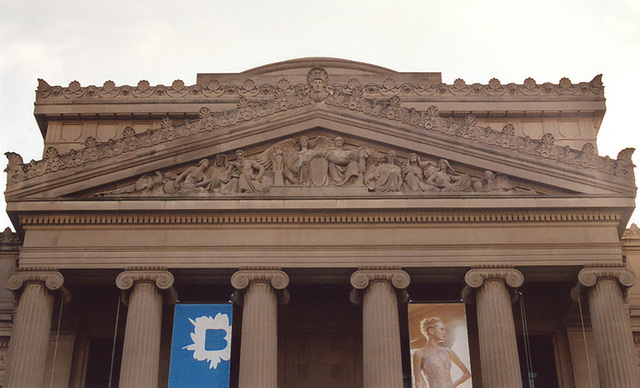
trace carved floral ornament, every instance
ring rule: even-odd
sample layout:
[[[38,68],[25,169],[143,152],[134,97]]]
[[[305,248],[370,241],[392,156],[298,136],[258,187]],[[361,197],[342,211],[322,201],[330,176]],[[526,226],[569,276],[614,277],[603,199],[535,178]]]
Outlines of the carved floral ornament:
[[[588,143],[580,150],[555,145],[553,135],[547,133],[540,139],[516,136],[513,125],[507,124],[500,132],[488,127],[479,127],[474,116],[468,116],[461,122],[439,116],[438,107],[432,106],[425,111],[402,107],[400,96],[406,94],[405,90],[436,90],[442,86],[430,86],[426,80],[418,89],[414,86],[398,85],[390,79],[379,85],[361,85],[355,78],[346,84],[330,83],[325,69],[315,68],[309,71],[306,84],[291,85],[287,80],[282,80],[274,86],[270,85],[255,86],[254,82],[245,82],[242,87],[228,86],[222,88],[213,81],[206,90],[219,90],[219,94],[208,94],[208,99],[238,93],[237,108],[215,113],[204,107],[200,109],[198,119],[175,123],[169,118],[162,119],[161,128],[136,134],[132,128],[124,129],[122,138],[100,143],[90,136],[86,139],[84,148],[61,154],[53,147],[46,149],[44,159],[25,164],[19,154],[7,151],[8,164],[6,169],[8,186],[50,173],[88,164],[111,157],[206,132],[214,132],[218,129],[256,120],[292,109],[319,103],[405,124],[425,132],[435,131],[442,134],[542,158],[586,169],[594,170],[625,179],[632,184],[634,180],[633,164],[631,159],[634,149],[628,148],[620,152],[616,160],[597,155],[592,144]],[[74,95],[78,93],[100,94],[99,89],[108,94],[135,95],[141,93],[177,93],[181,95],[204,93],[204,89],[197,85],[186,88],[182,82],[174,82],[171,88],[158,86],[152,88],[142,81],[136,89],[123,86],[119,88],[108,82],[100,89],[94,87],[83,88],[73,83],[59,95]],[[598,77],[587,84],[576,86],[566,79],[549,90],[601,90],[601,83]],[[530,92],[547,90],[530,79],[522,85],[516,85],[510,89]],[[446,88],[453,94],[473,89],[459,80]],[[483,90],[510,90],[493,79]],[[41,85],[37,91],[40,97],[53,93],[54,88]],[[238,91],[255,88],[255,93]]]
[[[280,92],[292,92],[297,88],[313,89],[314,83],[317,87],[321,81],[330,91],[361,88],[364,93],[372,97],[389,97],[397,95],[432,96],[439,95],[468,96],[565,96],[570,95],[603,96],[604,92],[601,75],[595,76],[592,81],[573,84],[569,78],[564,77],[557,84],[549,83],[537,84],[533,78],[527,78],[522,84],[510,83],[504,85],[495,77],[486,84],[476,83],[469,85],[462,79],[456,79],[452,85],[444,83],[433,84],[426,77],[416,83],[398,82],[392,78],[388,78],[379,83],[372,82],[364,83],[357,78],[352,78],[344,85],[336,83],[330,85],[328,75],[324,69],[317,67],[308,72],[306,85],[293,85],[286,79],[282,79],[275,85],[265,84],[259,85],[252,79],[246,79],[240,84],[233,83],[224,85],[213,78],[206,86],[196,85],[186,86],[182,80],[176,80],[169,86],[161,85],[151,86],[147,80],[141,80],[135,87],[127,85],[118,86],[112,81],[106,81],[101,87],[93,85],[82,87],[78,81],[73,81],[66,87],[50,85],[42,79],[38,79],[37,99],[47,100],[47,102],[77,100],[137,100],[149,98],[177,99],[181,98],[200,99],[204,100],[229,96],[239,96],[247,98],[273,97]]]

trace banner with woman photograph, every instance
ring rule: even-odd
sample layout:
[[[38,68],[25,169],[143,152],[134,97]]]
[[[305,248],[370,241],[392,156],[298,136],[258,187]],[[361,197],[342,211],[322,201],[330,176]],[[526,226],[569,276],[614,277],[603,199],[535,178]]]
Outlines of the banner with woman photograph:
[[[412,376],[412,388],[471,388],[470,359],[465,307],[464,303],[411,303],[408,312]]]

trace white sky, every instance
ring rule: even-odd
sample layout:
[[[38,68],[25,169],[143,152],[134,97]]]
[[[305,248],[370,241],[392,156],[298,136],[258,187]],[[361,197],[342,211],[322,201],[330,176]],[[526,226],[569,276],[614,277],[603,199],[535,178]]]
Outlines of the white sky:
[[[365,62],[405,72],[441,72],[446,84],[462,77],[469,84],[497,77],[503,84],[522,81],[531,76],[539,83],[557,81],[566,76],[576,83],[590,80],[602,72],[608,110],[599,134],[599,154],[614,157],[625,147],[640,148],[640,131],[636,120],[640,93],[640,0],[596,1],[589,0],[483,1],[444,0],[440,1],[333,1],[241,1],[164,1],[67,1],[0,0],[0,145],[2,153],[12,151],[20,153],[25,161],[42,159],[42,139],[32,113],[38,77],[53,85],[67,85],[75,79],[83,85],[101,85],[110,78],[117,84],[136,85],[141,78],[155,84],[169,85],[177,78],[194,85],[197,72],[238,72],[257,66],[300,57],[335,57]],[[10,223],[5,213],[0,211],[0,230]],[[7,174],[1,173],[0,188],[4,191]],[[638,210],[631,220],[640,224]],[[1,155],[1,169],[6,166],[6,158]]]

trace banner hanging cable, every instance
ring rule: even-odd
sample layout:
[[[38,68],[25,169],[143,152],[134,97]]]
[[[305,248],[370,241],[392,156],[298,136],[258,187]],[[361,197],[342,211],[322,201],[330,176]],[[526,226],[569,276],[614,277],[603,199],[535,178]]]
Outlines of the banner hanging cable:
[[[108,388],[111,388],[112,384],[112,380],[114,367],[114,363],[116,346],[118,327],[121,302],[121,298],[119,294],[117,300],[118,300],[116,316],[115,324],[113,341],[112,348],[111,360],[109,377]]]

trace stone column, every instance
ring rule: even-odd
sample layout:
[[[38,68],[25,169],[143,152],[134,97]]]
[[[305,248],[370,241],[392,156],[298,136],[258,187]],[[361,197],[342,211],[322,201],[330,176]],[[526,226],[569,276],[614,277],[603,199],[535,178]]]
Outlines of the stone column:
[[[131,269],[120,273],[116,280],[116,284],[124,293],[124,299],[128,305],[119,388],[157,388],[158,382],[163,298],[168,303],[175,303],[176,295],[172,287],[174,279],[170,272],[160,269]]]
[[[405,288],[410,284],[410,277],[406,272],[396,269],[375,269],[369,270],[365,269],[354,272],[351,277],[351,283],[354,288],[351,295],[352,302],[363,305],[363,379],[365,388],[403,388],[403,383],[398,308],[399,296],[401,301],[406,302],[406,293]],[[401,290],[400,296],[395,290]]]
[[[466,287],[463,292],[463,299],[468,302],[472,301],[474,295],[477,309],[482,380],[483,388],[521,388],[522,385],[512,308],[512,303],[518,299],[515,290],[523,284],[524,278],[520,271],[510,268],[484,268],[469,270],[465,276]]]
[[[64,278],[58,271],[24,271],[18,270],[8,279],[7,288],[15,292],[21,291],[15,317],[9,348],[7,371],[5,382],[7,388],[45,387],[44,378],[54,304],[54,291],[62,291]]]
[[[640,375],[636,361],[633,338],[628,312],[624,305],[624,300],[627,289],[635,284],[635,276],[631,271],[622,267],[596,267],[592,268],[585,268],[578,273],[579,291],[585,291],[588,298],[600,386],[602,388],[613,388],[640,387]]]
[[[289,282],[289,278],[285,272],[278,270],[241,270],[233,274],[231,280],[232,286],[238,290],[234,298],[235,302],[243,304],[243,313],[241,339],[239,388],[277,388],[277,310],[278,300],[282,304],[288,303],[288,293],[285,289]]]

